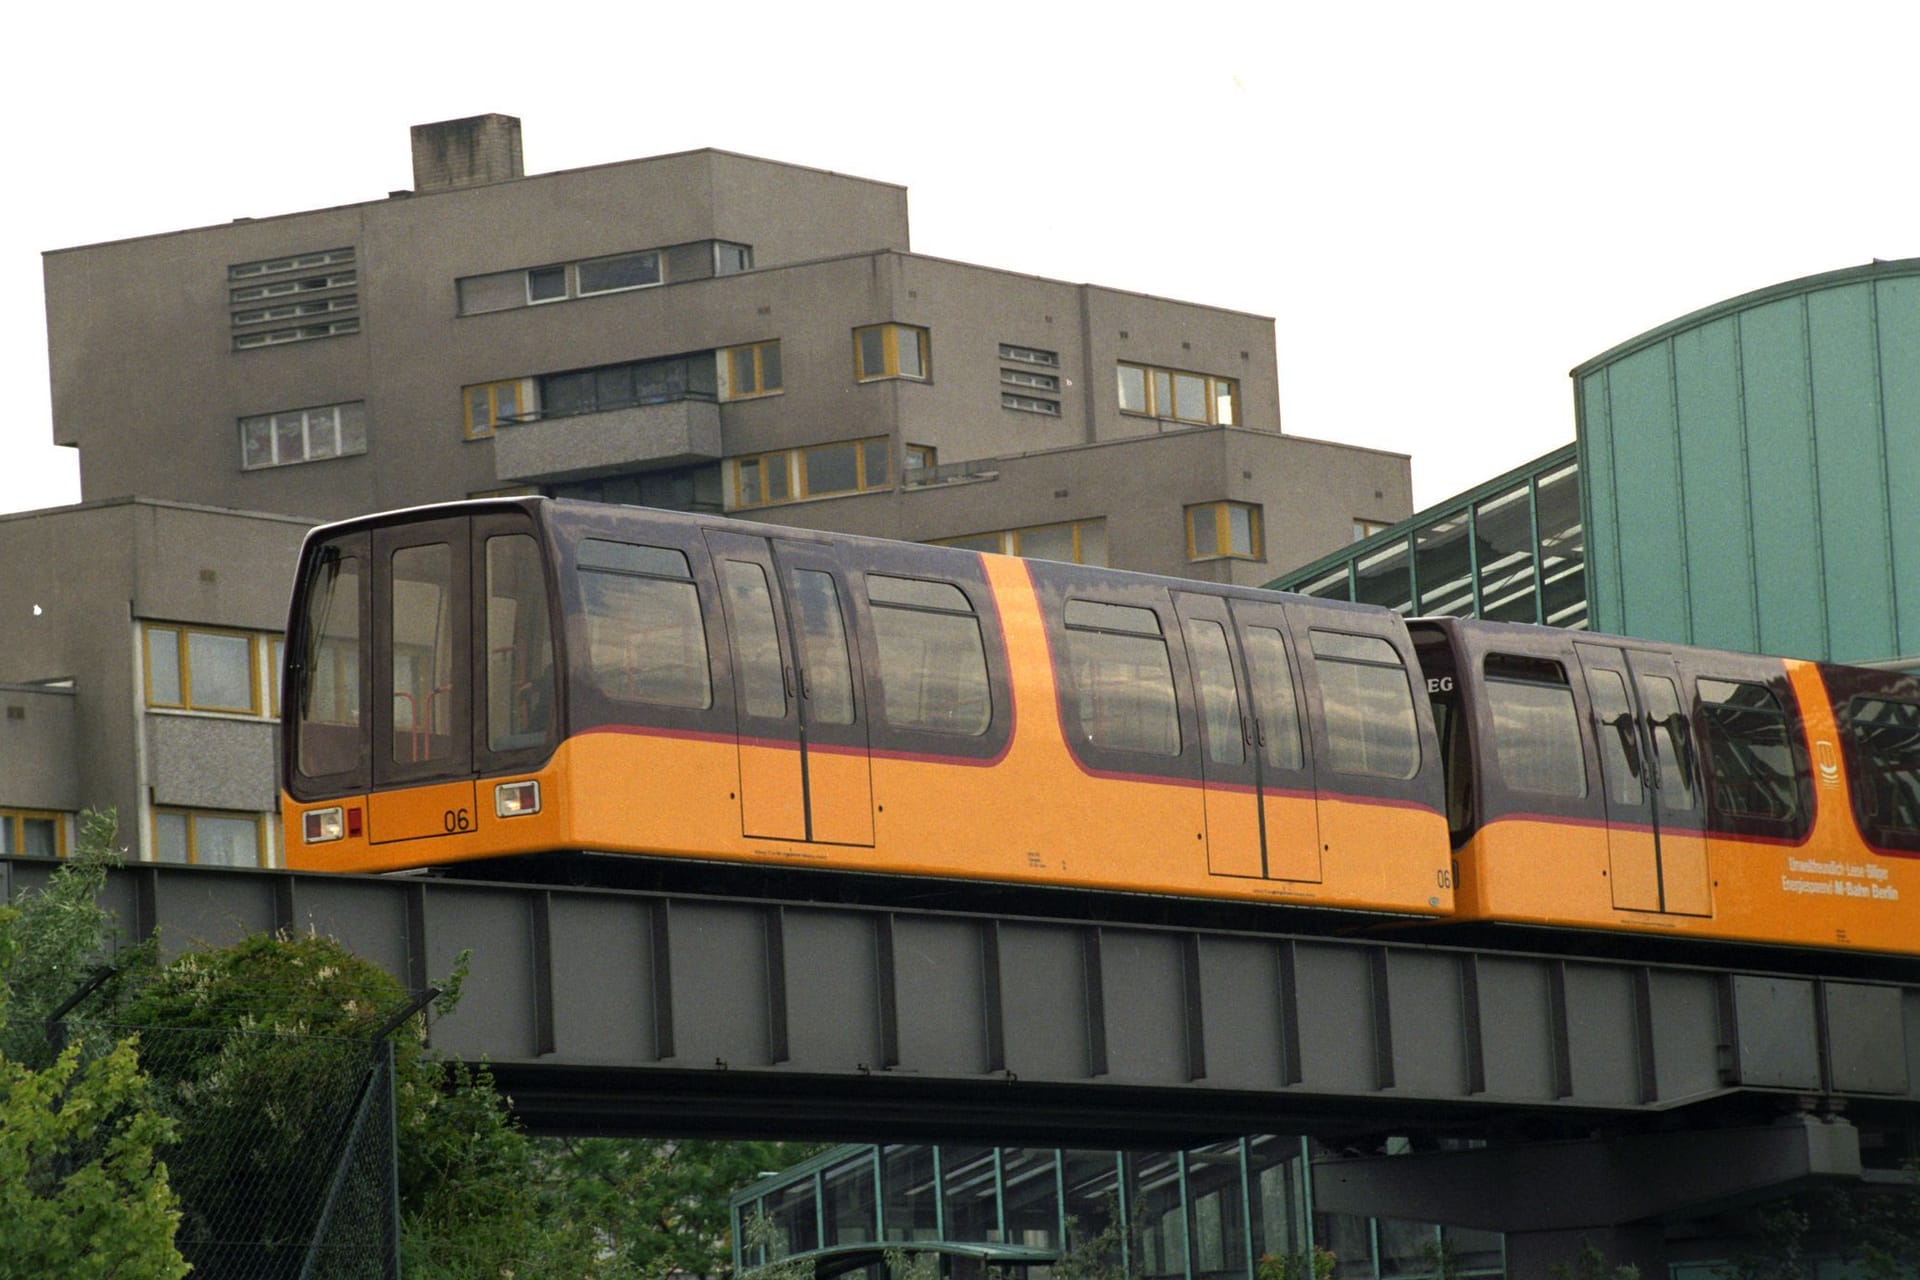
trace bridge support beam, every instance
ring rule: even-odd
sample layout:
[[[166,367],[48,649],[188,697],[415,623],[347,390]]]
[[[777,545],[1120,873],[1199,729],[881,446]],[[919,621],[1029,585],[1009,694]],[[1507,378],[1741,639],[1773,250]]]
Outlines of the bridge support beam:
[[[1846,1120],[1794,1114],[1766,1127],[1678,1132],[1395,1156],[1327,1159],[1314,1162],[1315,1206],[1321,1211],[1430,1221],[1507,1233],[1510,1280],[1546,1280],[1553,1265],[1570,1262],[1589,1242],[1615,1264],[1634,1263],[1644,1275],[1665,1274],[1661,1225],[1782,1197],[1813,1185],[1857,1182],[1863,1175],[1858,1131]]]

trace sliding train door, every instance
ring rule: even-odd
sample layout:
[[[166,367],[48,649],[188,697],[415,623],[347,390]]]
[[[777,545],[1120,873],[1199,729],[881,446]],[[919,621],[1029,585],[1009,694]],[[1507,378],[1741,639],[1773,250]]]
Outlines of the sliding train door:
[[[1209,869],[1215,875],[1299,881],[1321,880],[1321,847],[1311,761],[1303,749],[1299,703],[1285,639],[1285,622],[1276,604],[1176,592],[1174,597],[1199,698]]]
[[[748,837],[868,846],[874,841],[868,734],[859,661],[844,581],[827,548],[812,544],[709,529],[705,535],[723,593],[737,704],[743,835]]]
[[[1671,655],[1654,650],[1575,641],[1592,709],[1592,729],[1601,760],[1609,842],[1609,878],[1616,909],[1692,915],[1713,913],[1700,781],[1679,676]]]

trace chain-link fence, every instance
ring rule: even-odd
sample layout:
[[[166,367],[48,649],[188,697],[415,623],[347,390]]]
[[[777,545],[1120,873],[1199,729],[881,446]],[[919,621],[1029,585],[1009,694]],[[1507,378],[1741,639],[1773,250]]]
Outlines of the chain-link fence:
[[[175,1125],[175,1140],[160,1152],[182,1211],[175,1243],[199,1280],[396,1280],[399,1274],[393,1054],[390,1042],[231,1029],[133,1027],[75,1020],[54,1027],[55,1037],[80,1044],[85,1052],[102,1051],[131,1035],[137,1037],[139,1057],[159,1110]]]

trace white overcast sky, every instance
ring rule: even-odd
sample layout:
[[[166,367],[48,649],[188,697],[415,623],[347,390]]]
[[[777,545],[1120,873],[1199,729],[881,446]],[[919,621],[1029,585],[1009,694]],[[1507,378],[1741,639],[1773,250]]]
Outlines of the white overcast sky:
[[[12,58],[0,95],[11,132],[0,244],[0,358],[13,409],[0,423],[0,512],[78,500],[77,459],[51,443],[41,251],[370,199],[411,185],[408,126],[492,111],[520,116],[531,174],[707,146],[906,184],[915,250],[927,254],[1274,316],[1284,430],[1412,455],[1416,504],[1429,505],[1574,438],[1570,367],[1666,320],[1753,288],[1873,259],[1920,256],[1920,176],[1911,70],[1920,6],[1909,4],[1533,3],[1021,3],[635,5],[340,3],[322,5],[34,6],[0,21]]]

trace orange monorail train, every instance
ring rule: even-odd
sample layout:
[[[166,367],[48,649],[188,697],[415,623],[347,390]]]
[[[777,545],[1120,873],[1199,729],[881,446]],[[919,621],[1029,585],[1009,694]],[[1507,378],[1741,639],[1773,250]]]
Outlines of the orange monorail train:
[[[316,528],[305,543],[292,607],[283,711],[285,858],[291,867],[370,873],[566,851],[1319,907],[1887,953],[1920,952],[1920,678],[1550,629],[1436,618],[1271,592],[636,508],[504,498],[415,509]]]

